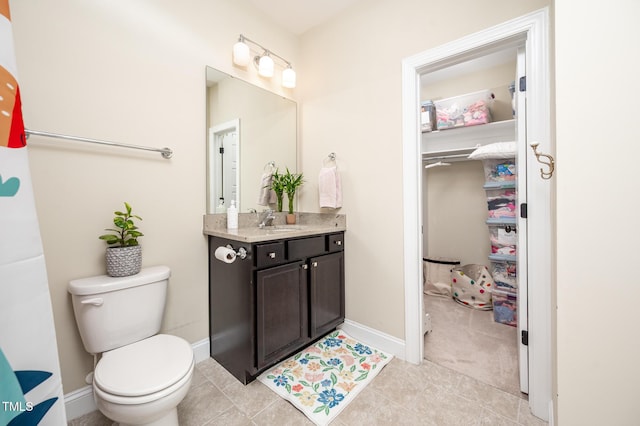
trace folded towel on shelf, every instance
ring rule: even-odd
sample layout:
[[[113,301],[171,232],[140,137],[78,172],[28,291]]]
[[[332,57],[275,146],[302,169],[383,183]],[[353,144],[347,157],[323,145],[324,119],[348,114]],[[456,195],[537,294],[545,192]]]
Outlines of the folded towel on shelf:
[[[319,201],[320,207],[333,208],[342,208],[342,189],[340,176],[336,166],[331,167],[325,167],[321,168],[318,179],[319,193]]]
[[[475,160],[492,159],[503,159],[514,158],[517,154],[517,146],[515,140],[510,142],[497,142],[481,146],[474,150],[467,158]]]
[[[271,188],[273,177],[273,171],[263,173],[261,177],[259,193],[257,203],[258,205],[267,206],[276,202],[276,197],[275,193]]]

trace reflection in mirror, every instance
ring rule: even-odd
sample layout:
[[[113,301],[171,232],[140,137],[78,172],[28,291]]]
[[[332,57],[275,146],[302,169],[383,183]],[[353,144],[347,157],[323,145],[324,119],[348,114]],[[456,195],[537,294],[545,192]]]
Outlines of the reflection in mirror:
[[[224,213],[229,206],[231,200],[235,200],[239,212],[248,212],[251,208],[260,211],[268,207],[258,204],[259,195],[262,189],[262,174],[269,172],[272,164],[282,173],[288,167],[293,174],[297,169],[296,163],[297,107],[295,102],[207,66],[206,72],[207,81],[207,213]]]

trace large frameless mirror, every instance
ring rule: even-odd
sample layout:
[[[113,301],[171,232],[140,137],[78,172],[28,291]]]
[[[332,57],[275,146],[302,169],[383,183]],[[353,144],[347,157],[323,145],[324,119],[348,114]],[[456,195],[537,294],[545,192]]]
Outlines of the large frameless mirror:
[[[297,169],[297,106],[295,102],[210,67],[206,67],[207,104],[207,213],[224,213],[230,204],[231,200],[235,200],[239,212],[247,212],[251,209],[262,210],[267,207],[257,203],[262,186],[262,175],[270,171],[272,167],[283,171],[288,167],[293,174]]]

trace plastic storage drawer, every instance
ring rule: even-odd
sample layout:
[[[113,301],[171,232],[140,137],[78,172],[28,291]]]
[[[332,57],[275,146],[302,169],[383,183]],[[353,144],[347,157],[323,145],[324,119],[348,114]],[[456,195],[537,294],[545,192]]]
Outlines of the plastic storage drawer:
[[[517,266],[515,262],[503,261],[505,262],[491,262],[491,270],[492,276],[494,280],[494,284],[498,287],[504,287],[514,289],[518,287],[517,274]]]
[[[488,89],[476,92],[434,101],[436,112],[436,128],[440,130],[484,124],[491,122],[491,117],[490,106],[493,102],[494,96]]]
[[[516,164],[515,159],[488,159],[483,161],[483,165],[485,174],[485,180],[488,182],[497,182],[516,181]]]
[[[487,191],[488,218],[515,218],[516,214],[516,193],[515,189],[492,189]]]
[[[517,326],[517,292],[494,287],[492,291],[492,298],[494,317],[494,321],[500,323],[512,326]]]
[[[513,256],[514,260],[517,253],[517,231],[515,226],[511,225],[489,225],[489,230],[491,246],[491,254],[496,255]]]

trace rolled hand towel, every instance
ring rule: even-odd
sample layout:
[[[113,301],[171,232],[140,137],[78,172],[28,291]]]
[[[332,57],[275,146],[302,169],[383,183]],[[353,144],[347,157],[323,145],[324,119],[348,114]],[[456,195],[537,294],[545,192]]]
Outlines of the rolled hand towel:
[[[275,203],[276,199],[275,192],[271,188],[273,176],[273,172],[265,172],[261,177],[261,181],[257,203],[258,205],[267,206],[271,203]]]
[[[342,207],[342,192],[340,175],[337,170],[337,167],[333,166],[334,167],[325,167],[321,168],[318,181],[319,189],[319,203],[321,208],[325,207],[328,208],[338,208]]]

